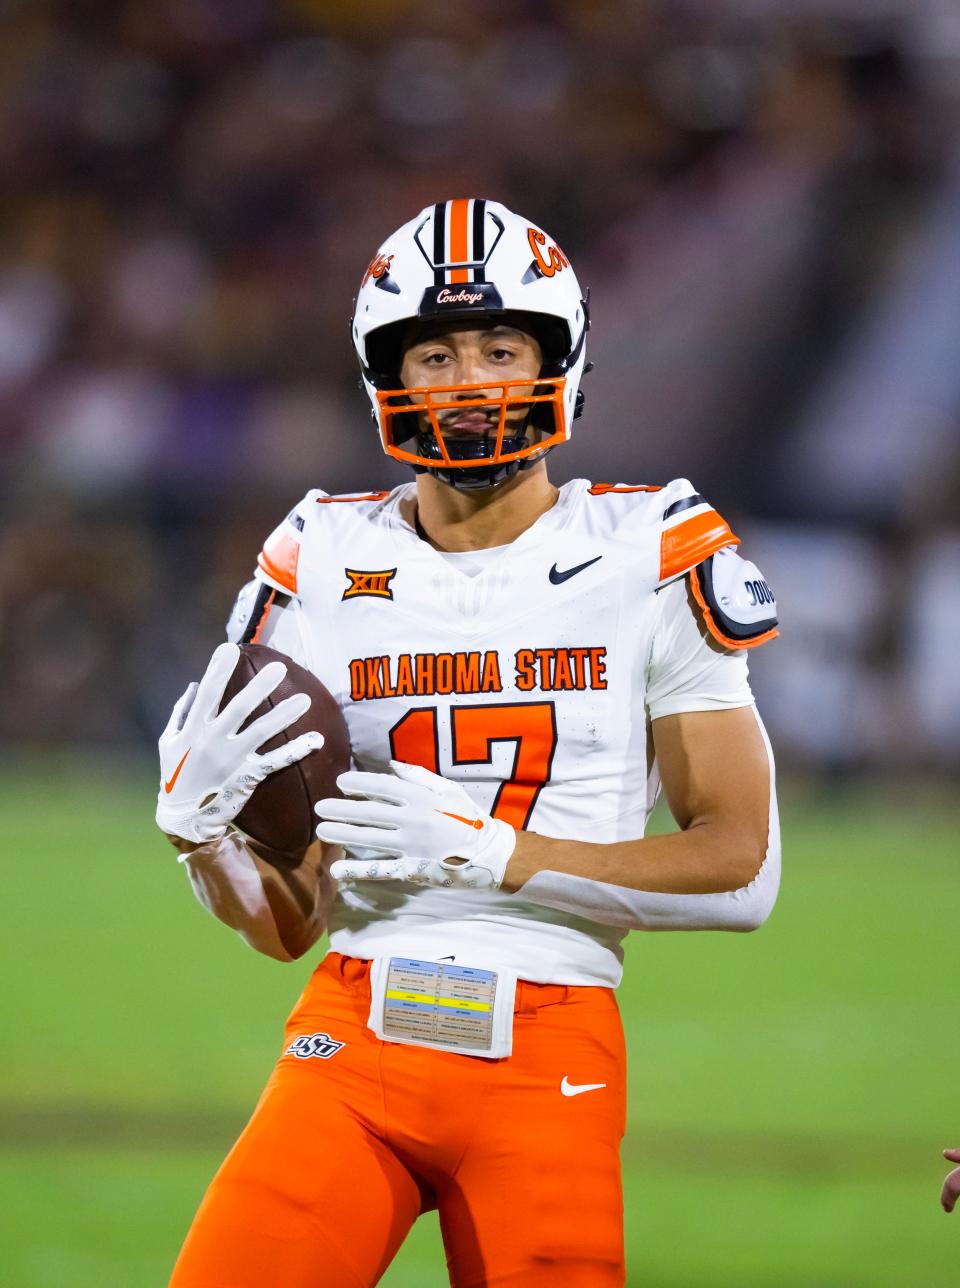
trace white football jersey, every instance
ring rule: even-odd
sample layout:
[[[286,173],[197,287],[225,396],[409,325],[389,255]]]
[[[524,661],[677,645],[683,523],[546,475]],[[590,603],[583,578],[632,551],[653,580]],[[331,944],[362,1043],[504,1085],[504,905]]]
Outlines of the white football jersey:
[[[401,502],[415,493],[414,482],[385,493],[344,497],[311,490],[263,546],[255,580],[242,592],[229,627],[231,638],[255,638],[293,657],[316,674],[343,707],[357,768],[385,772],[391,758],[414,762],[463,784],[481,810],[545,835],[600,843],[642,837],[660,786],[651,739],[651,720],[680,712],[751,705],[744,648],[776,632],[756,632],[735,650],[710,641],[694,598],[697,582],[683,574],[738,542],[725,522],[683,479],[660,488],[596,485],[577,479],[562,487],[556,505],[509,546],[457,559],[436,551],[401,515]],[[365,959],[385,954],[434,959],[451,956],[466,964],[506,970],[536,982],[615,986],[621,977],[623,931],[523,900],[522,893],[455,891],[389,882],[356,882],[341,886],[330,923],[330,948]]]

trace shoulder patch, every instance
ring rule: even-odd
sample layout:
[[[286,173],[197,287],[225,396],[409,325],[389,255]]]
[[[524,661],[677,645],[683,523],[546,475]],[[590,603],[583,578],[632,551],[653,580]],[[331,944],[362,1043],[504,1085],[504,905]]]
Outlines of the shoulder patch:
[[[691,590],[702,612],[705,624],[712,637],[726,648],[745,649],[756,647],[779,635],[776,599],[769,585],[755,564],[741,557],[730,545],[712,554],[689,572]]]
[[[669,505],[664,512],[660,546],[659,580],[664,584],[687,572],[724,547],[736,545],[740,542],[723,517],[698,494],[693,493]]]
[[[297,576],[304,520],[297,511],[293,511],[266,540],[257,561],[259,571],[267,581],[277,589],[296,595],[298,591]]]

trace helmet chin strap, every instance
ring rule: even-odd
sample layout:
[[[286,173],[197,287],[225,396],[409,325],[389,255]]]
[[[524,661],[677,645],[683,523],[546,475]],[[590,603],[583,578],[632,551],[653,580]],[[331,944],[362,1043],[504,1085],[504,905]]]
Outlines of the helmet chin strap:
[[[420,465],[411,466],[416,473],[428,473],[442,482],[460,491],[483,490],[498,486],[521,471],[527,470],[544,457],[542,455],[534,458],[525,458],[510,462],[473,469],[437,468]],[[552,448],[547,448],[543,455]]]
[[[443,466],[433,431],[421,431],[416,435],[421,456],[438,457],[438,466],[412,466],[417,473],[426,472],[452,487],[462,491],[483,490],[498,486],[522,470],[527,470],[542,459],[548,449],[535,456],[471,469]],[[447,452],[453,460],[492,455],[492,436],[483,435],[471,438],[445,438]],[[529,413],[522,425],[517,427],[522,432],[503,436],[501,451],[508,453],[519,451],[528,445],[526,434],[529,421]]]

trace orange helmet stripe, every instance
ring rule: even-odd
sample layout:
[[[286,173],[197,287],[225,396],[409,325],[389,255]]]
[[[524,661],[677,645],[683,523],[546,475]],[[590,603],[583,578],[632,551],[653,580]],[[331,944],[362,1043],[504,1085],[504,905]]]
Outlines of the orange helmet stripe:
[[[451,263],[464,263],[469,259],[468,238],[468,218],[471,199],[455,199],[449,202],[448,222],[450,230],[450,252],[449,257]],[[465,268],[458,268],[450,271],[449,279],[451,284],[469,282],[469,270]]]

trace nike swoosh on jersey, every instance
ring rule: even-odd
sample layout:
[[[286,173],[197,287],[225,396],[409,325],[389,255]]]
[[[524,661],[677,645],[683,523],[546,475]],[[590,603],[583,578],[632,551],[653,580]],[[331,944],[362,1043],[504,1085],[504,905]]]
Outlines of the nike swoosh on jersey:
[[[563,1095],[567,1097],[576,1096],[591,1091],[605,1088],[608,1084],[571,1084],[565,1074],[560,1085],[560,1090]]]
[[[598,561],[604,556],[600,555],[573,568],[560,572],[557,568],[556,562],[549,571],[549,579],[552,584],[556,585],[561,584]]]
[[[469,819],[454,813],[443,811],[436,811],[446,816],[461,822],[477,830],[482,830],[483,824],[480,819]]]
[[[185,762],[192,748],[188,748],[175,769],[170,779],[164,782],[164,789],[167,794],[171,793],[174,787]]]

